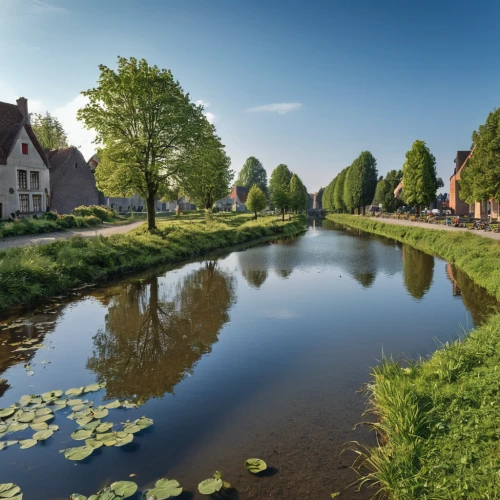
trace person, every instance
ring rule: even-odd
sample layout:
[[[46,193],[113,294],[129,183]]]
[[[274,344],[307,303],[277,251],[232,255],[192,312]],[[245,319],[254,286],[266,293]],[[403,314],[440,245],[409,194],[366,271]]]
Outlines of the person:
[[[454,227],[459,227],[459,218],[457,217],[455,217],[454,222]]]

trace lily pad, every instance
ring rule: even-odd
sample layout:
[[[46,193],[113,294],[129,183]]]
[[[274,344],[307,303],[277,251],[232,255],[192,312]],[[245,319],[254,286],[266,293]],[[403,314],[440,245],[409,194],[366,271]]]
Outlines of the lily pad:
[[[86,416],[76,420],[76,421],[79,426],[83,426],[90,423],[93,419],[93,417],[91,416]]]
[[[129,425],[125,425],[125,426],[123,429],[124,432],[132,434],[136,433],[142,430],[142,429],[139,425],[135,424],[127,424]]]
[[[39,408],[41,409],[37,409],[35,413],[36,417],[52,414],[52,410],[48,408]]]
[[[32,447],[36,445],[38,441],[35,439],[25,439],[27,440],[23,440],[19,441],[20,447],[20,449],[27,449]]]
[[[118,446],[118,447],[126,445],[132,442],[134,438],[133,434],[121,433],[119,434],[125,434],[125,436],[115,436],[116,442],[113,446]]]
[[[105,408],[110,409],[115,409],[120,407],[121,406],[121,402],[120,404],[119,400],[116,400],[112,402],[105,405]]]
[[[14,441],[12,440],[10,441],[0,441],[0,451],[8,447],[18,443],[18,441]],[[1,493],[0,496],[1,498]]]
[[[36,415],[34,411],[26,411],[17,417],[17,421],[22,423],[26,423],[30,422],[34,420]]]
[[[32,430],[39,431],[48,429],[49,425],[45,422],[41,422],[39,423],[30,423],[29,425]]]
[[[251,458],[246,460],[245,465],[246,469],[250,472],[256,474],[263,471],[267,469],[267,464],[263,460],[256,458]]]
[[[129,481],[121,481],[110,484],[110,490],[118,496],[123,498],[127,498],[135,494],[138,488],[135,482]]]
[[[83,429],[88,430],[93,430],[100,426],[101,422],[98,418],[97,420],[94,420],[87,424],[83,426]],[[98,432],[100,432],[99,430]]]
[[[204,481],[200,482],[198,486],[198,490],[201,494],[208,495],[212,494],[219,491],[223,486],[221,478],[214,477],[213,478],[205,479]]]
[[[75,493],[70,496],[70,500],[87,500],[87,496],[86,498],[85,496],[80,494]]]
[[[105,422],[97,426],[95,430],[96,430],[97,433],[104,433],[108,431],[113,427],[113,423],[109,422]]]
[[[164,500],[172,497],[176,497],[180,495],[183,490],[178,481],[174,480],[164,479],[157,480],[153,489],[147,491],[145,495],[147,499],[152,498],[156,500]]]
[[[33,435],[33,439],[37,440],[38,441],[43,441],[49,438],[53,435],[53,431],[48,429],[44,430],[42,430],[37,432]]]
[[[42,399],[47,402],[48,401],[52,400],[61,396],[63,392],[60,390],[53,390],[55,391],[51,391],[41,394]]]
[[[144,429],[152,425],[153,425],[153,420],[145,417],[141,417],[141,418],[135,421],[134,423],[140,427],[142,429]]]
[[[49,430],[53,431],[54,432],[59,430],[59,426],[54,424],[52,424],[48,426]]]
[[[95,383],[86,386],[83,391],[84,393],[93,392],[100,390],[102,388],[101,384],[97,383]]]
[[[84,404],[88,401],[85,401],[81,399],[69,399],[71,400],[67,400],[66,403],[69,406],[75,406],[83,404]]]
[[[0,418],[3,419],[7,418],[12,415],[13,415],[16,410],[17,409],[10,407],[12,408],[8,408],[0,409]]]
[[[79,429],[71,434],[71,438],[75,440],[85,440],[89,438],[90,438],[93,433],[93,430],[91,430]]]
[[[86,446],[75,447],[64,450],[64,455],[66,459],[71,460],[79,461],[84,459],[91,455],[95,448],[86,445]]]
[[[21,499],[23,495],[15,497],[15,495],[17,495],[21,492],[21,488],[18,486],[12,483],[3,483],[5,484],[0,484],[0,498],[17,498]]]
[[[32,423],[37,424],[37,423],[46,422],[51,420],[55,417],[53,413],[45,415],[35,418],[32,422]]]
[[[106,417],[109,413],[107,409],[105,408],[101,408],[103,409],[98,409],[94,411],[93,412],[93,417],[96,418],[100,419]]]
[[[28,424],[26,423],[19,423],[15,422],[11,424],[9,424],[8,431],[6,432],[11,433],[22,431],[28,428]]]
[[[86,439],[85,442],[87,446],[91,446],[93,448],[98,448],[102,447],[104,443],[101,441],[99,441],[96,439],[91,438],[93,439]]]
[[[78,396],[82,394],[84,390],[84,387],[80,387],[78,388],[74,388],[68,389],[65,393],[65,395],[70,396]]]

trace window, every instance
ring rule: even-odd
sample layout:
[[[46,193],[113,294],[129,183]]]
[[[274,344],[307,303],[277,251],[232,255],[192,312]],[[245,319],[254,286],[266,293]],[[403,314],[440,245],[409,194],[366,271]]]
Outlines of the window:
[[[28,144],[26,143],[22,143],[22,153],[23,155],[27,155],[29,154],[28,151]]]
[[[27,172],[24,170],[18,170],[18,189],[27,189]]]
[[[39,188],[39,172],[31,172],[30,175],[30,186],[32,190],[38,190]]]
[[[42,212],[42,196],[40,195],[33,195],[33,211],[36,212]]]
[[[27,194],[21,194],[19,195],[20,207],[20,212],[29,212],[29,195]]]

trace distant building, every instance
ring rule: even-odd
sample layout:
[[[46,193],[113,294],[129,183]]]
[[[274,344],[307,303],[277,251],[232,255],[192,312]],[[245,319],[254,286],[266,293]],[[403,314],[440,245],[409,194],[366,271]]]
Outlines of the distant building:
[[[248,190],[244,187],[235,185],[233,188],[229,197],[232,203],[232,211],[242,212],[246,210],[246,202],[248,194]]]
[[[48,152],[48,156],[50,167],[51,209],[63,214],[67,214],[77,207],[83,205],[87,206],[100,204],[100,199],[93,173],[79,150],[75,146],[62,149],[52,150]]]
[[[0,102],[0,218],[7,218],[16,213],[27,216],[38,214],[45,212],[50,203],[50,181],[49,164],[46,154],[37,139],[31,127],[28,110],[28,100],[22,97],[17,100],[17,105],[4,102]]]

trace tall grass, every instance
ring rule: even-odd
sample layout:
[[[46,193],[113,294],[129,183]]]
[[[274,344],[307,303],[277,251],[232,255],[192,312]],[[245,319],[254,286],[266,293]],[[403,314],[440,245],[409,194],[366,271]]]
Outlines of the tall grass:
[[[0,253],[0,310],[16,305],[29,303],[39,298],[61,294],[74,287],[87,283],[103,282],[109,278],[157,264],[174,262],[202,253],[268,236],[293,234],[302,231],[305,226],[305,217],[297,217],[288,222],[282,223],[274,217],[264,217],[255,222],[247,216],[238,218],[239,223],[235,226],[233,217],[229,216],[214,222],[208,223],[202,219],[195,221],[186,221],[160,222],[158,231],[152,235],[143,226],[130,233],[108,237],[74,237],[68,240],[60,240],[46,246],[18,247]]]

